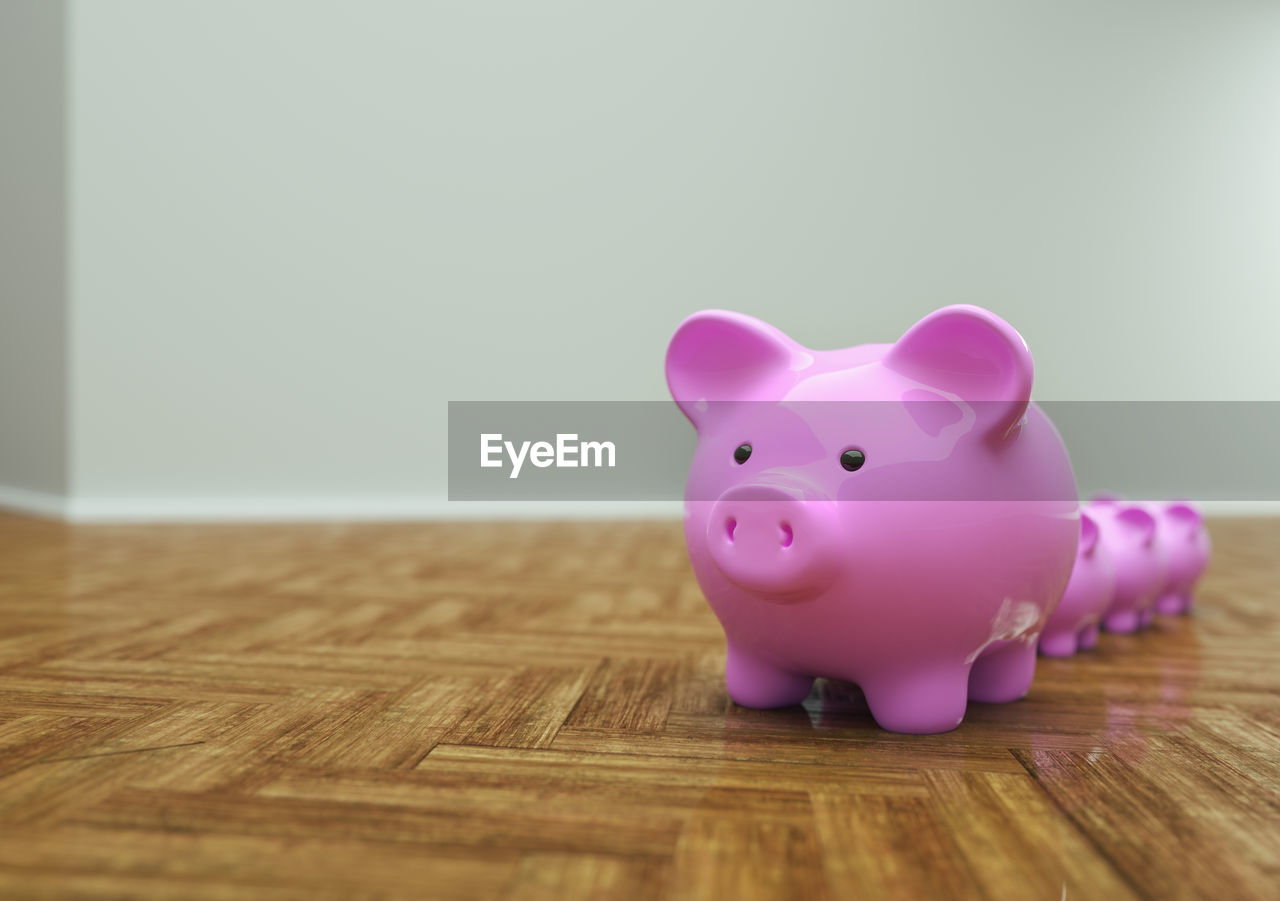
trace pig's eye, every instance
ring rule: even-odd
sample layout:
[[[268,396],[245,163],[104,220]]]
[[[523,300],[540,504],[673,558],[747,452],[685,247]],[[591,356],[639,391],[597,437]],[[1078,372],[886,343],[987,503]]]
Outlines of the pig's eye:
[[[738,464],[744,464],[750,458],[752,451],[751,445],[747,444],[742,444],[736,448],[733,455],[735,460]]]
[[[839,458],[841,466],[848,471],[855,471],[859,469],[864,465],[866,458],[864,453],[860,450],[851,448],[843,451]]]

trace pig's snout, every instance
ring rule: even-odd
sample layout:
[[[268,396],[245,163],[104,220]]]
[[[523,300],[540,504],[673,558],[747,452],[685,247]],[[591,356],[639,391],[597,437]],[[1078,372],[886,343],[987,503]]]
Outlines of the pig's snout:
[[[833,501],[806,498],[802,491],[792,491],[769,485],[742,485],[729,490],[712,507],[707,528],[707,539],[712,559],[726,579],[745,590],[768,599],[787,601],[803,599],[829,584],[835,575],[839,560],[839,524]]]

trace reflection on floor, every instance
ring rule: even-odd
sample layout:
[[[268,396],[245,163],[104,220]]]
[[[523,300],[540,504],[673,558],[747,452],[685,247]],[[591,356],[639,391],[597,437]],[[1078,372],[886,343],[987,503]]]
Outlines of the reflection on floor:
[[[876,729],[856,688],[820,682],[805,706],[765,713],[731,707],[724,694],[722,634],[694,584],[676,523],[76,527],[0,515],[0,895],[174,897],[734,897],[1007,897],[1011,898],[1274,897],[1280,866],[1280,521],[1223,520],[1210,524],[1217,552],[1196,613],[1132,637],[1105,636],[1098,651],[1072,660],[1042,660],[1030,697],[1010,706],[972,705],[961,729],[941,736],[899,736]]]

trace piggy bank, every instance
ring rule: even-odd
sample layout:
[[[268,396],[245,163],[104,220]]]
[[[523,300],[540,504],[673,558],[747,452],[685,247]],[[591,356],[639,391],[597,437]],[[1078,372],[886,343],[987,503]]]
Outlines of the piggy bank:
[[[1080,532],[1075,478],[1060,436],[1040,408],[1029,401],[1034,367],[1025,342],[1011,326],[985,309],[961,305],[937,310],[911,327],[897,342],[826,351],[807,349],[765,322],[727,311],[700,311],[679,325],[667,351],[666,374],[672,396],[697,430],[697,444],[686,484],[684,530],[696,579],[727,635],[726,687],[734,703],[768,709],[802,702],[818,676],[858,683],[879,726],[898,732],[929,733],[953,730],[965,715],[968,700],[1008,703],[1025,695],[1033,679],[1039,633],[1069,578]]]
[[[1110,606],[1115,587],[1115,574],[1109,548],[1099,540],[1100,531],[1096,519],[1083,509],[1080,518],[1080,536],[1074,565],[1067,585],[1057,606],[1046,621],[1039,644],[1041,654],[1053,657],[1070,657],[1080,650],[1089,650],[1097,645],[1100,619]]]
[[[1085,510],[1097,522],[1100,531],[1099,540],[1109,551],[1115,571],[1115,584],[1111,600],[1101,622],[1109,632],[1131,633],[1150,623],[1153,617],[1156,594],[1164,584],[1166,570],[1163,548],[1156,540],[1157,522],[1143,503],[1128,502],[1109,496],[1098,496],[1087,503]]]
[[[1149,508],[1157,523],[1157,540],[1161,545],[1167,566],[1164,583],[1156,593],[1155,610],[1163,614],[1187,613],[1192,606],[1194,588],[1207,567],[1211,551],[1210,540],[1200,512],[1194,505],[1183,501],[1152,504]]]

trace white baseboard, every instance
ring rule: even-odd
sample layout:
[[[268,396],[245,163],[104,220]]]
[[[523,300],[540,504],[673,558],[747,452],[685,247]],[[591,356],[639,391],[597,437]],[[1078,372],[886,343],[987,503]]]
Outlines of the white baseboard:
[[[233,497],[77,498],[0,485],[0,508],[83,523],[138,522],[244,522],[502,520],[617,520],[656,519],[679,520],[683,514],[681,501],[451,501],[437,496],[292,498]],[[1280,501],[1209,501],[1201,504],[1208,516],[1280,516]]]
[[[437,497],[367,498],[230,498],[81,498],[70,501],[67,518],[75,522],[245,522],[495,520],[536,520],[681,519],[681,501],[593,502],[513,501],[453,502]]]
[[[67,499],[65,495],[0,485],[0,510],[10,510],[61,519],[67,518]]]
[[[1221,517],[1263,517],[1280,516],[1280,501],[1217,500],[1198,502],[1198,506],[1203,510],[1206,516]]]

